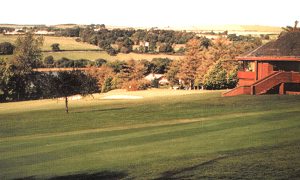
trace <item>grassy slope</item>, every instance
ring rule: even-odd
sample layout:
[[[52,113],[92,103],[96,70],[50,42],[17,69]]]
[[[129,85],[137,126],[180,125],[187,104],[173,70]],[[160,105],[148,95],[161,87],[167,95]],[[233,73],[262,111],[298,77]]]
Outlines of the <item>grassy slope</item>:
[[[54,43],[59,43],[60,45],[60,49],[63,50],[97,50],[100,48],[98,47],[87,43],[77,42],[76,43],[75,38],[67,37],[60,37],[48,36],[44,36],[44,43],[42,49],[43,50],[51,50],[51,45]],[[0,42],[9,42],[14,43],[18,36],[10,35],[0,35]]]
[[[250,179],[291,178],[299,177],[300,159],[300,127],[299,114],[300,96],[246,96],[222,98],[218,92],[200,94],[195,91],[155,91],[137,92],[132,94],[146,96],[140,100],[99,100],[99,95],[93,100],[70,101],[71,113],[67,115],[63,112],[63,102],[54,100],[47,100],[0,104],[0,179],[35,176],[40,177],[62,176],[72,174],[91,174],[82,176],[92,177],[141,178],[189,178],[193,179],[206,178],[237,178]],[[162,94],[157,98],[154,94]]]

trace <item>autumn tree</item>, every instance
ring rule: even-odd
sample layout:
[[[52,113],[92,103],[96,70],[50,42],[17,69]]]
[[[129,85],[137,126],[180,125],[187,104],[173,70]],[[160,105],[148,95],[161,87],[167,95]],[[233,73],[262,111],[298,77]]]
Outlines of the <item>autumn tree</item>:
[[[179,83],[179,79],[177,75],[179,73],[180,65],[181,67],[181,62],[179,61],[172,61],[168,67],[167,74],[166,72],[166,77],[169,81],[170,82],[170,86],[172,87],[177,84]]]
[[[201,60],[199,56],[200,46],[200,41],[197,39],[193,39],[189,41],[186,46],[186,54],[184,59],[182,60],[181,61],[181,65],[179,69],[178,78],[182,80],[187,87],[187,88],[191,89],[194,88],[194,84],[197,74],[197,70],[200,64],[200,60]]]
[[[112,82],[116,75],[112,68],[106,65],[103,65],[99,68],[93,67],[89,67],[89,69],[87,72],[90,76],[94,77],[97,81],[97,84],[100,91],[101,89],[101,92],[106,92],[112,89]]]

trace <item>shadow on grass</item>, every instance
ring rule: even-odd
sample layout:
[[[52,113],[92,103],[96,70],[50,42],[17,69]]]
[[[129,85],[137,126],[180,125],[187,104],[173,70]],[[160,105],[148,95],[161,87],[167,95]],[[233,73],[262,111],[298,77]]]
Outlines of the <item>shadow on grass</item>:
[[[274,145],[248,148],[224,152],[220,156],[205,162],[202,162],[198,164],[180,169],[163,172],[157,180],[168,180],[191,179],[299,179],[300,175],[300,171],[298,170],[299,164],[299,154],[300,142],[297,140],[286,143],[281,143]]]
[[[116,172],[108,171],[104,171],[102,172],[90,174],[84,173],[80,174],[76,174],[63,176],[59,176],[48,178],[48,180],[118,180],[124,178],[128,176],[128,174],[124,172]],[[15,179],[16,180],[33,180],[42,179],[37,177],[31,176],[32,177],[27,177]]]
[[[218,157],[214,159],[198,164],[193,166],[188,167],[178,170],[171,171],[167,171],[161,174],[161,177],[156,179],[157,180],[172,180],[170,179],[174,180],[181,179],[181,177],[174,177],[177,175],[181,175],[179,174],[184,173],[188,171],[192,171],[196,169],[201,168],[201,167],[213,164],[222,159],[224,159],[227,157],[225,156],[221,156],[219,157]]]
[[[82,111],[73,112],[76,113],[80,113],[95,112],[100,112],[111,111],[120,110],[127,109],[123,107],[121,108],[117,108],[103,109],[95,109]]]

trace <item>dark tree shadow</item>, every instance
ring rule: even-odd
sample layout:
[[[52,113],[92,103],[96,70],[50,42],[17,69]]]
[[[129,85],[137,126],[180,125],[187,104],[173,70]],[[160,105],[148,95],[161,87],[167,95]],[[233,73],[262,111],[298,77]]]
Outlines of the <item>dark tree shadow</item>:
[[[124,107],[120,108],[116,108],[104,109],[95,109],[82,111],[73,112],[75,113],[79,113],[94,112],[102,112],[109,111],[122,110],[127,108],[122,108]]]
[[[222,159],[223,159],[227,158],[224,156],[220,156],[222,157],[218,157],[214,159],[192,166],[188,167],[178,170],[171,171],[167,171],[161,174],[161,177],[160,177],[155,180],[178,180],[182,178],[180,177],[176,177],[176,175],[180,175],[180,174],[185,172],[192,171],[195,169],[200,168],[204,166],[212,164]]]
[[[48,180],[118,180],[124,178],[128,176],[128,174],[124,172],[117,172],[107,171],[103,171],[103,172],[88,174],[89,173],[76,174],[61,176],[59,176],[48,178]],[[29,176],[31,177],[27,177],[15,179],[16,180],[34,180],[41,179],[33,176]]]

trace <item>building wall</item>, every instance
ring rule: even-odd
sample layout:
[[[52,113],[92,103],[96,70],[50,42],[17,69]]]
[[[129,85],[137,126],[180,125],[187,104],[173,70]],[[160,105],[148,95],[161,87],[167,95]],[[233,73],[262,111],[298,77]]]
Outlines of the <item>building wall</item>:
[[[273,72],[273,65],[268,62],[258,62],[258,69],[257,67],[258,73],[257,72],[258,77],[258,80],[262,79],[269,75]]]

